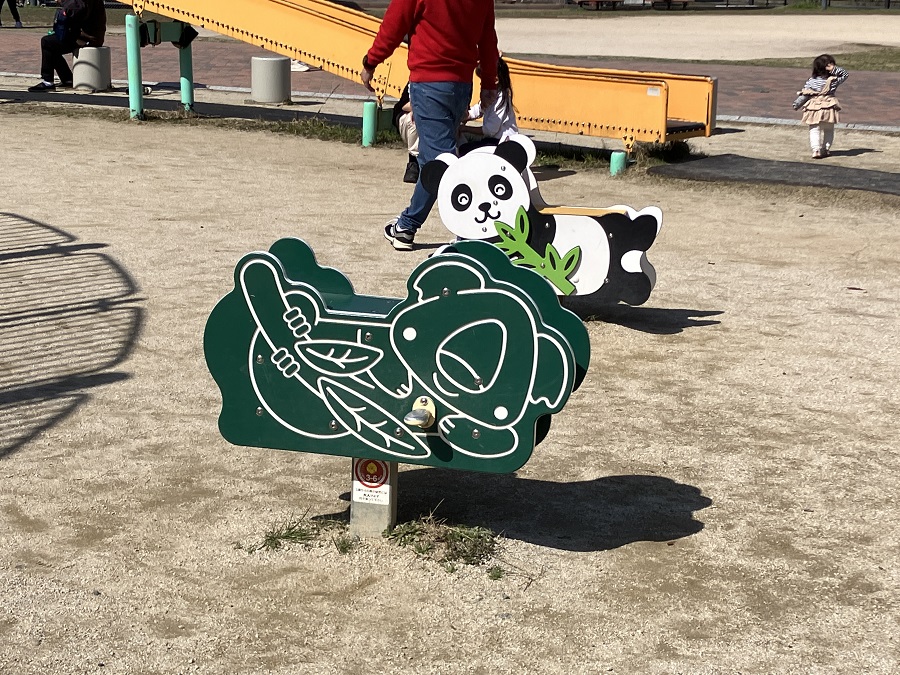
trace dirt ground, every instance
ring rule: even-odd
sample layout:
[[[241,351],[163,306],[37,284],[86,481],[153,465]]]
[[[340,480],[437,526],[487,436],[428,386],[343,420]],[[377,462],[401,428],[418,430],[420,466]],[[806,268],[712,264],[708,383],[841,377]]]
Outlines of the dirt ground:
[[[404,153],[250,132],[39,115],[0,110],[7,167],[0,232],[0,673],[35,673],[676,673],[897,672],[898,665],[898,412],[900,199],[861,192],[667,181],[632,173],[614,179],[600,171],[542,171],[544,194],[552,203],[658,205],[664,210],[664,227],[649,254],[660,280],[643,307],[620,306],[587,323],[593,349],[590,372],[528,464],[513,477],[404,467],[400,484],[400,520],[428,513],[503,533],[496,563],[506,574],[492,581],[482,566],[450,572],[386,541],[366,541],[344,555],[330,542],[247,553],[270,526],[298,514],[317,516],[346,512],[350,460],[228,445],[215,429],[220,398],[203,360],[201,335],[212,306],[230,289],[236,260],[287,235],[309,241],[321,262],[342,269],[361,293],[400,296],[409,272],[431,249],[397,254],[383,241],[379,226],[405,203]],[[807,154],[802,129],[748,127],[696,143],[701,150],[794,160]],[[900,137],[838,131],[841,146],[879,150],[836,159],[862,168],[899,169]],[[55,168],[58,157],[90,147],[91,164]],[[420,239],[440,243],[448,235],[433,215]]]
[[[342,269],[360,293],[400,297],[409,271],[431,251],[397,254],[382,239],[380,226],[407,203],[403,152],[212,128],[37,115],[11,104],[0,107],[4,180],[0,228],[0,672],[8,675],[98,673],[895,673],[900,667],[898,380],[900,376],[900,199],[866,192],[672,181],[631,172],[614,179],[602,171],[540,171],[543,192],[550,202],[586,206],[660,206],[665,222],[650,255],[659,283],[645,306],[612,308],[587,324],[593,349],[591,370],[527,465],[513,477],[404,467],[400,477],[400,521],[431,511],[453,523],[485,526],[502,535],[495,563],[506,572],[494,581],[481,566],[452,571],[383,540],[366,541],[344,555],[326,538],[314,546],[247,553],[272,525],[296,515],[322,516],[346,513],[350,460],[231,446],[216,431],[220,395],[205,366],[201,341],[206,318],[229,288],[239,257],[289,235],[307,240],[322,263]],[[734,130],[691,144],[703,152],[795,161],[809,154],[802,127],[733,126]],[[900,172],[900,137],[838,130],[836,165]],[[817,36],[811,52],[857,39],[820,29],[792,33]],[[427,245],[445,241],[448,236],[434,214],[419,239]],[[776,55],[785,40],[774,38],[746,53]],[[59,166],[72,153],[84,161]]]

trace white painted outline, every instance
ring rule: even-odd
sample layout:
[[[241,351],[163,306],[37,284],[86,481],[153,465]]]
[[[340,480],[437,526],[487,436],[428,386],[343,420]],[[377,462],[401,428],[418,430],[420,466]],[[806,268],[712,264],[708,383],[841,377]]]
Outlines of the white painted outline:
[[[248,351],[248,363],[252,388],[261,405],[281,426],[303,437],[329,440],[351,435],[379,452],[405,459],[424,460],[432,454],[424,439],[435,434],[458,453],[478,459],[498,459],[519,450],[519,435],[514,427],[521,421],[530,404],[543,404],[554,413],[575,382],[569,364],[570,348],[560,330],[545,325],[546,333],[538,330],[537,320],[540,315],[538,308],[519,297],[523,292],[513,284],[493,277],[481,262],[473,258],[449,256],[425,268],[410,285],[418,292],[417,303],[401,310],[390,324],[361,320],[373,314],[327,310],[332,316],[324,319],[322,312],[325,306],[315,288],[302,282],[290,282],[291,290],[285,291],[281,280],[287,276],[272,261],[262,258],[249,259],[240,270],[239,277],[244,300],[257,326]],[[489,291],[507,296],[517,303],[526,314],[531,330],[533,353],[527,393],[514,417],[497,424],[495,420],[481,420],[464,413],[451,402],[461,394],[448,391],[439,383],[437,371],[432,371],[434,390],[417,376],[403,357],[394,340],[396,322],[409,311],[424,304],[440,300],[440,296],[424,299],[424,290],[418,285],[421,278],[441,267],[459,267],[474,275],[480,285],[476,288],[457,291],[460,296]],[[288,302],[291,296],[300,295],[314,307],[314,321],[307,317],[312,330],[320,324],[351,325],[357,328],[357,341],[323,340],[322,345],[346,346],[345,357],[351,348],[362,347],[382,353],[363,370],[347,372],[347,378],[369,389],[377,388],[391,396],[401,398],[411,393],[414,379],[456,414],[441,420],[436,431],[416,433],[370,398],[330,377],[343,375],[322,370],[297,350],[297,345],[309,346],[317,341],[304,336],[291,345],[295,354],[316,373],[318,390],[296,373],[287,378],[296,380],[321,400],[335,418],[342,420],[328,396],[341,400],[334,390],[345,390],[369,405],[386,419],[378,425],[365,424],[386,442],[383,448],[348,428],[343,433],[317,434],[299,429],[277,415],[262,395],[255,374],[254,365],[257,340],[261,337],[274,354],[278,349],[264,330],[249,295],[245,281],[245,273],[253,264],[263,264],[271,272],[286,312],[297,308]],[[513,446],[500,454],[485,454],[466,449],[448,440],[446,434],[455,427],[451,417],[466,418],[488,430],[509,431],[513,437]],[[392,351],[408,373],[408,391],[402,386],[395,392],[390,391],[371,372],[371,368],[383,358],[385,351],[364,344],[361,339],[364,326],[388,331]],[[548,340],[560,353],[562,364],[562,386],[554,401],[546,396],[534,397],[540,339]],[[495,383],[508,355],[508,327],[499,320],[487,318],[475,321],[459,328],[441,342],[441,346],[462,332],[487,323],[497,323],[504,335],[500,359],[490,382],[477,389],[470,389],[457,382],[439,367],[440,375],[470,395],[486,394]],[[416,445],[401,440],[380,428],[390,423],[405,429]],[[446,353],[475,375],[475,369],[453,352]],[[335,358],[333,349],[322,356],[340,365],[341,357]],[[358,418],[355,411],[346,406],[344,412]],[[417,445],[425,454],[410,454]],[[439,366],[440,345],[433,361]],[[403,447],[407,452],[392,450],[391,445]],[[372,380],[374,386],[364,382],[362,374]],[[357,421],[357,433],[361,428],[360,417]],[[486,278],[494,283],[487,289]]]

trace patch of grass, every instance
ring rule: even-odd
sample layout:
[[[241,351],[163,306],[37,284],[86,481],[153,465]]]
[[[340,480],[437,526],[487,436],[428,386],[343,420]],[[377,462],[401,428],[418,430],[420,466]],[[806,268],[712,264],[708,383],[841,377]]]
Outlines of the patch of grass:
[[[264,550],[271,551],[279,549],[284,543],[299,543],[308,544],[315,538],[318,532],[317,527],[308,520],[306,515],[299,518],[292,516],[284,521],[272,525],[264,534],[260,542],[254,547],[248,550]]]
[[[501,579],[505,574],[504,570],[500,566],[494,565],[488,569],[487,575],[489,579],[495,581]]]
[[[354,144],[362,144],[362,131],[360,127],[348,126],[331,122],[323,118],[314,117],[285,121],[273,121],[258,119],[253,120],[230,118],[218,118],[204,117],[182,112],[171,112],[147,111],[147,122],[173,121],[194,126],[212,126],[231,130],[248,131],[265,131],[327,141]],[[381,130],[376,134],[375,144],[384,147],[406,147],[399,135],[394,130]]]
[[[218,117],[202,115],[181,110],[171,111],[145,110],[145,119],[137,123],[155,124],[168,123],[199,127],[208,126],[221,129],[254,132],[259,131],[292,135],[320,140],[356,144],[362,144],[362,128],[335,123],[320,117],[309,117],[286,121]],[[66,117],[86,117],[111,121],[134,123],[127,108],[112,109],[73,105],[52,105],[30,102],[13,104],[4,108],[4,112],[14,113],[36,113]],[[399,148],[406,147],[396,130],[380,130],[375,138],[376,147]]]
[[[433,559],[439,563],[449,572],[457,571],[457,564],[478,566],[491,559],[497,549],[497,535],[487,528],[447,524],[445,520],[435,518],[432,513],[419,519],[400,524],[384,536],[401,547],[411,547],[418,557]]]
[[[682,162],[688,159],[692,154],[688,141],[679,140],[662,143],[636,143],[632,154],[632,158],[639,169],[662,164]]]
[[[609,169],[611,150],[565,146],[561,146],[551,151],[538,151],[534,166],[538,167],[582,170]],[[634,167],[641,169],[660,164],[684,161],[693,155],[688,141],[670,141],[663,143],[638,143],[634,146],[631,158],[634,162]]]
[[[546,167],[566,169],[576,168],[581,169],[595,169],[608,168],[611,151],[602,149],[584,148],[569,146],[562,146],[551,151],[538,150],[534,165],[536,167]]]
[[[895,72],[900,70],[900,48],[869,45],[860,45],[860,51],[842,52],[831,53],[839,65],[851,71]],[[800,68],[811,71],[813,58],[780,58],[778,59],[758,59],[749,64],[769,67]]]
[[[310,519],[307,512],[300,516],[292,515],[284,520],[275,523],[266,530],[259,542],[246,546],[237,543],[235,547],[251,553],[263,550],[268,551],[275,551],[287,544],[298,544],[309,546],[323,539],[323,535],[330,534],[331,539],[339,553],[348,553],[356,543],[355,539],[346,534],[347,522],[330,519]],[[332,534],[334,530],[338,530],[338,534]]]
[[[342,555],[350,553],[356,546],[359,542],[358,538],[353,537],[346,533],[341,533],[332,537],[332,541],[337,551]]]

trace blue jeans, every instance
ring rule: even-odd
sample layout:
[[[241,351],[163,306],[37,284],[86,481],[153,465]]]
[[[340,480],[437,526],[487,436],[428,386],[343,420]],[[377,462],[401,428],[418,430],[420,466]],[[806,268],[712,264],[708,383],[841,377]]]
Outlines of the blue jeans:
[[[444,152],[457,154],[457,130],[467,111],[472,95],[472,82],[428,82],[422,83],[410,82],[409,87],[410,101],[419,138],[419,150],[418,161],[420,168]],[[426,220],[435,201],[435,197],[427,192],[422,185],[421,178],[417,182],[409,205],[399,217],[396,228],[398,230],[415,233]]]

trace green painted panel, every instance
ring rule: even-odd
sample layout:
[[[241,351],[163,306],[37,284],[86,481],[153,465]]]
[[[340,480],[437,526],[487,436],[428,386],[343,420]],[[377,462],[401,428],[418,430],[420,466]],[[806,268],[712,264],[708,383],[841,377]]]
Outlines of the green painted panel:
[[[550,415],[559,412],[588,367],[590,353],[587,333],[579,318],[561,307],[551,286],[535,273],[514,266],[498,248],[482,242],[463,242],[421,263],[409,276],[406,299],[360,296],[340,271],[319,266],[309,246],[297,239],[282,239],[267,252],[248,253],[235,267],[234,289],[219,302],[209,318],[203,340],[207,364],[223,395],[219,427],[223,436],[234,444],[493,472],[510,472],[522,467],[549,428]],[[426,429],[405,424],[402,419],[423,396],[435,401],[435,423]]]

